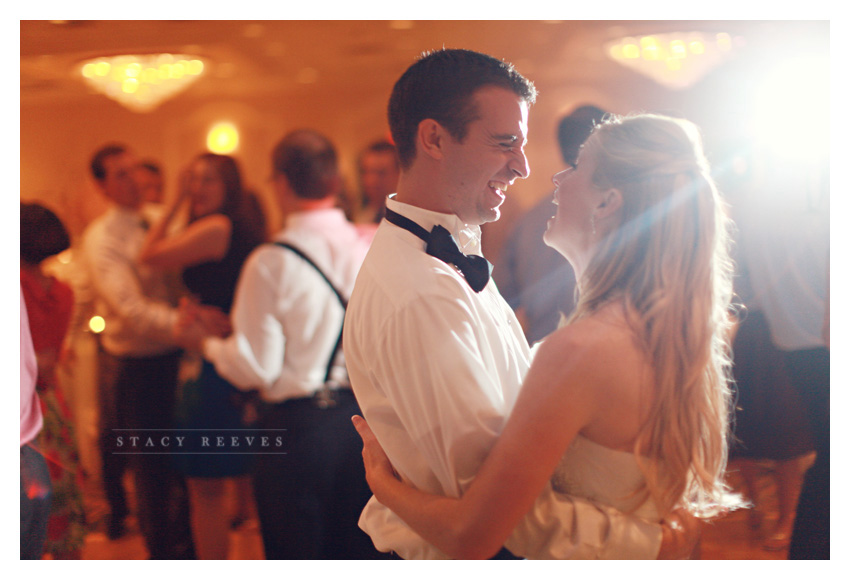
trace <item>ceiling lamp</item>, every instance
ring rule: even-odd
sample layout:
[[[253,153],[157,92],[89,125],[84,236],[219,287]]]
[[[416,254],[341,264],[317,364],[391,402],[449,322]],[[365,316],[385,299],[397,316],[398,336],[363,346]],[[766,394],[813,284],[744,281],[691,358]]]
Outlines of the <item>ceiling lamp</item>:
[[[174,96],[184,90],[201,76],[205,67],[204,63],[199,57],[184,55],[155,54],[151,55],[123,55],[97,58],[84,62],[81,67],[81,73],[88,85],[131,110],[137,112],[148,112],[165,100]]]
[[[728,33],[713,34],[698,32],[656,34],[639,37],[626,37],[608,43],[605,48],[607,53],[613,60],[650,78],[667,88],[676,89],[688,88],[705,76],[708,72],[720,64],[732,53],[732,39]]]

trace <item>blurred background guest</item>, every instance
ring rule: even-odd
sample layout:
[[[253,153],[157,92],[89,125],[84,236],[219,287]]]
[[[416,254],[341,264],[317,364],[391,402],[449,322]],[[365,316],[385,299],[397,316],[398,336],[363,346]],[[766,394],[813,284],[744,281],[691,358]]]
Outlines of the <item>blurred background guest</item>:
[[[548,222],[555,212],[552,195],[547,195],[522,216],[507,239],[493,272],[493,276],[503,296],[516,313],[530,344],[537,342],[555,330],[562,315],[568,316],[574,308],[575,276],[572,267],[562,255],[544,243],[543,238]],[[566,167],[574,166],[581,146],[590,134],[595,124],[599,123],[606,114],[603,110],[591,105],[585,105],[577,108],[561,119],[557,129],[557,137],[562,159]]]
[[[43,419],[36,387],[37,373],[37,363],[28,321],[27,311],[22,289],[20,295],[20,494],[20,560],[41,559],[45,541],[52,497],[50,477],[46,462],[35,441],[43,425]]]
[[[158,206],[162,204],[164,200],[164,179],[161,168],[157,162],[151,159],[147,159],[140,162],[137,168],[136,174],[136,178],[144,203]]]
[[[185,286],[199,303],[215,307],[229,314],[242,264],[253,249],[263,242],[265,235],[265,220],[257,204],[252,202],[244,188],[240,170],[235,158],[206,152],[195,158],[185,174],[180,191],[165,210],[163,218],[150,229],[140,253],[141,262],[157,269],[180,269]],[[228,534],[231,520],[228,513],[227,480],[234,477],[237,498],[241,500],[238,520],[248,517],[250,495],[249,454],[178,455],[178,465],[187,478],[191,508],[192,530],[198,557],[202,559],[228,559]],[[219,376],[212,364],[203,361],[199,373],[180,387],[178,426],[184,429],[203,430],[214,436],[232,434],[221,431],[249,427],[243,417],[244,408],[241,393]],[[188,205],[189,223],[175,235],[168,235],[183,205]]]
[[[39,204],[20,204],[20,283],[27,309],[30,329],[38,366],[38,379],[37,384],[43,420],[43,428],[39,435],[40,450],[47,459],[53,491],[53,496],[44,551],[55,559],[79,558],[87,529],[81,489],[83,478],[76,449],[73,420],[63,390],[57,381],[57,365],[63,352],[63,346],[73,311],[74,301],[72,290],[68,285],[43,271],[42,264],[49,258],[57,255],[70,247],[70,238],[63,224],[53,212]]]
[[[730,468],[740,472],[747,497],[753,502],[748,519],[749,527],[756,535],[756,539],[765,549],[780,551],[788,548],[798,499],[805,470],[811,464],[813,444],[809,426],[799,393],[794,388],[782,353],[773,342],[766,318],[751,287],[745,260],[738,260],[739,274],[735,291],[745,307],[733,344],[735,388],[737,393],[734,442],[731,446]],[[777,518],[773,519],[765,491],[760,483],[766,477],[772,481],[776,490]]]
[[[361,205],[354,213],[353,219],[354,223],[369,223],[376,224],[380,222],[384,215],[386,198],[389,194],[395,193],[400,172],[398,159],[395,145],[386,140],[378,140],[365,147],[359,154],[357,167],[361,193]]]
[[[777,459],[779,515],[775,528],[766,530],[765,547],[778,550],[789,546],[789,559],[829,559],[830,528],[829,461],[829,384],[830,370],[829,333],[829,254],[830,236],[829,161],[810,159],[797,148],[793,151],[777,149],[765,152],[754,170],[756,185],[732,204],[739,231],[739,260],[747,270],[757,314],[743,323],[735,349],[736,376],[741,375],[741,398],[753,397],[754,404],[749,408],[740,403],[744,448],[772,450],[771,459]],[[763,327],[759,344],[746,346],[747,324]],[[805,475],[803,490],[799,491],[805,464],[801,458],[814,444],[815,462]],[[757,421],[760,416],[773,417],[772,423],[759,422],[754,433],[747,430],[747,421]],[[745,356],[759,357],[756,368],[745,367]],[[767,370],[771,355],[777,362]]]
[[[328,138],[312,130],[298,130],[288,133],[273,150],[272,161],[276,199],[287,220],[284,228],[274,235],[274,244],[261,245],[247,260],[240,277],[232,312],[233,334],[222,341],[195,324],[194,305],[188,301],[181,302],[182,321],[178,328],[183,346],[202,352],[221,374],[245,391],[258,390],[265,404],[260,423],[261,435],[280,431],[281,446],[255,457],[252,478],[266,559],[371,559],[379,556],[368,537],[356,524],[369,495],[360,455],[361,446],[349,418],[360,411],[348,382],[342,349],[342,325],[348,295],[371,240],[371,233],[349,222],[335,205],[341,182],[335,148]]]
[[[89,225],[84,235],[83,248],[92,287],[96,295],[95,306],[105,321],[104,331],[99,335],[100,435],[103,483],[110,506],[107,534],[113,539],[123,535],[129,509],[122,484],[123,474],[129,457],[134,479],[139,524],[151,559],[175,559],[194,558],[185,485],[167,455],[144,453],[122,456],[117,448],[116,430],[167,430],[173,427],[172,417],[181,353],[172,336],[177,319],[176,297],[162,273],[137,261],[150,221],[143,208],[144,201],[135,180],[136,158],[124,145],[110,144],[97,151],[90,162],[92,175],[103,196],[109,201],[109,209]],[[214,318],[216,313],[209,311],[209,318]]]

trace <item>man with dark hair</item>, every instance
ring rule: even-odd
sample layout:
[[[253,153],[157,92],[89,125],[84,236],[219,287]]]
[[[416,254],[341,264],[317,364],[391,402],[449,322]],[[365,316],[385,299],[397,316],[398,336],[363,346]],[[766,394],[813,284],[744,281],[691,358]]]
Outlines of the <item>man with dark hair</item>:
[[[361,444],[349,418],[360,411],[350,388],[341,347],[341,330],[346,303],[370,240],[334,206],[341,184],[335,148],[325,136],[307,129],[289,133],[273,150],[274,186],[278,204],[287,218],[285,226],[274,238],[274,243],[257,248],[243,266],[231,314],[234,334],[223,340],[209,336],[193,322],[193,306],[184,302],[180,338],[186,347],[201,351],[223,377],[242,390],[258,389],[266,407],[258,435],[270,437],[271,445],[255,458],[254,487],[266,559],[363,559],[381,557],[357,525],[358,516],[370,496],[361,459]]]
[[[482,87],[501,88],[515,94],[530,106],[536,99],[536,90],[533,84],[515,70],[513,65],[473,51],[465,50],[440,50],[425,54],[402,75],[395,85],[389,101],[388,114],[392,135],[397,147],[402,170],[409,170],[417,154],[417,140],[420,122],[427,119],[435,120],[456,142],[464,142],[470,122],[478,118],[480,111],[476,100],[470,97]]]
[[[138,184],[142,197],[147,204],[159,205],[163,203],[164,187],[164,180],[160,166],[154,160],[144,160],[138,164],[136,176]]]
[[[532,356],[515,315],[489,279],[489,265],[480,254],[480,225],[497,219],[508,186],[530,173],[525,153],[529,108],[536,98],[535,87],[508,64],[488,56],[465,50],[441,50],[425,55],[401,76],[390,98],[389,121],[403,167],[396,196],[387,200],[387,211],[361,269],[346,317],[344,343],[351,382],[364,416],[401,477],[424,491],[457,497],[469,486],[509,415]],[[655,558],[662,541],[662,527],[583,500],[555,494],[548,486],[513,534],[497,558],[578,558]],[[406,526],[396,515],[372,498],[359,520],[379,550],[392,551],[406,559],[447,557]]]
[[[362,150],[358,158],[358,173],[361,190],[361,207],[355,214],[354,219],[355,223],[363,223],[378,224],[383,219],[386,200],[388,196],[396,191],[400,169],[396,147],[387,140],[380,140],[372,143]]]
[[[83,247],[95,296],[95,310],[105,321],[105,328],[99,336],[100,414],[100,439],[103,483],[111,510],[107,533],[113,538],[122,535],[128,508],[122,485],[126,457],[131,457],[130,466],[134,473],[139,524],[151,559],[193,558],[194,554],[189,526],[188,507],[183,480],[176,474],[167,455],[154,454],[122,455],[117,447],[122,435],[142,435],[142,431],[171,429],[181,351],[171,336],[177,319],[176,299],[163,274],[138,264],[137,257],[146,233],[148,218],[141,211],[143,200],[134,178],[136,159],[123,145],[109,145],[96,152],[91,163],[92,174],[101,192],[112,203],[106,213],[90,224],[84,235]]]
[[[533,344],[542,339],[556,329],[561,316],[570,314],[574,307],[576,281],[572,267],[560,253],[546,245],[543,240],[548,221],[554,214],[553,198],[550,193],[521,217],[507,239],[494,270],[494,278],[502,295],[516,313],[529,343]],[[581,146],[590,134],[595,124],[600,122],[606,114],[603,110],[591,105],[585,105],[577,108],[560,120],[557,130],[557,138],[562,159],[567,166],[574,166]]]

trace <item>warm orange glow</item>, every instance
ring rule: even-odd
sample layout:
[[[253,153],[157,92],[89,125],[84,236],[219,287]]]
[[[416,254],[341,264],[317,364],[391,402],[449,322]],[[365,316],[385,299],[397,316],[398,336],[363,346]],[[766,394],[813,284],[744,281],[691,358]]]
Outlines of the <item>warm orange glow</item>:
[[[134,93],[138,90],[139,86],[138,80],[134,78],[129,78],[124,80],[122,84],[122,92],[130,94]]]
[[[623,55],[628,59],[636,59],[640,57],[640,51],[639,47],[635,44],[628,44],[623,47]]]
[[[158,55],[127,55],[101,58],[84,63],[81,68],[81,74],[89,85],[131,109],[140,112],[151,110],[163,100],[183,90],[204,72],[204,63],[196,57],[166,54]]]
[[[188,62],[187,69],[188,74],[193,75],[199,75],[203,72],[204,68],[204,64],[201,60],[194,59]]]
[[[691,53],[695,55],[700,55],[705,53],[705,46],[703,42],[698,40],[690,42],[688,46]]]
[[[224,155],[229,154],[237,149],[239,142],[239,133],[237,128],[231,123],[224,122],[214,125],[210,130],[207,137],[207,147],[211,152]]]
[[[700,32],[674,32],[649,35],[638,38],[626,37],[610,42],[606,47],[611,58],[623,65],[649,77],[667,87],[678,89],[690,86],[705,75],[707,71],[715,67],[728,55],[723,53],[731,50],[732,40],[728,34],[721,34],[709,37]]]
[[[93,332],[97,334],[102,332],[105,328],[105,320],[100,316],[95,315],[91,318],[89,322],[89,329]]]

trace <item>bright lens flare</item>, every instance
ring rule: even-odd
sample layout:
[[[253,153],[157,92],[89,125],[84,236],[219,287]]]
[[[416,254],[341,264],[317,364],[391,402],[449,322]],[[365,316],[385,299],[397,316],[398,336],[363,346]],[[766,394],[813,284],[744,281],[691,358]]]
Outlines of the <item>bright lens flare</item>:
[[[798,57],[778,66],[766,77],[755,97],[755,114],[753,130],[760,143],[774,155],[798,161],[813,162],[818,161],[829,155],[829,62],[826,58]]]

